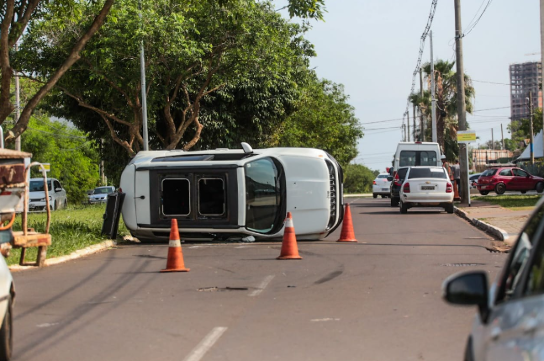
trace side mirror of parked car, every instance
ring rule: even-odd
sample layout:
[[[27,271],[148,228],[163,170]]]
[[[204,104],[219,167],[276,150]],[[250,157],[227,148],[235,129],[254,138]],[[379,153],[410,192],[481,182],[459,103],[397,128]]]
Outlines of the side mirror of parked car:
[[[478,306],[481,319],[483,323],[485,323],[489,312],[488,303],[488,285],[486,273],[483,271],[469,271],[455,274],[447,278],[443,284],[443,297],[446,302],[458,305],[474,305]]]
[[[388,176],[387,179],[387,181],[391,182],[392,180],[393,182],[393,177],[392,176]]]
[[[62,188],[55,188],[55,192],[59,192],[62,191]]]

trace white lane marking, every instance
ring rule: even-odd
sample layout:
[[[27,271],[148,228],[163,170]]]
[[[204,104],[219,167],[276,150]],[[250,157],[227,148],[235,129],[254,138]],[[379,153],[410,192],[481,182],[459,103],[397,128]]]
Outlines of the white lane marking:
[[[273,275],[269,275],[264,279],[256,290],[252,291],[249,295],[251,297],[259,295],[267,286],[272,280],[275,276]]]
[[[314,322],[321,322],[336,321],[340,321],[340,319],[338,318],[324,318],[322,319],[312,319],[309,321]]]
[[[183,361],[197,361],[201,360],[206,353],[215,343],[227,329],[227,327],[215,327],[192,351]]]

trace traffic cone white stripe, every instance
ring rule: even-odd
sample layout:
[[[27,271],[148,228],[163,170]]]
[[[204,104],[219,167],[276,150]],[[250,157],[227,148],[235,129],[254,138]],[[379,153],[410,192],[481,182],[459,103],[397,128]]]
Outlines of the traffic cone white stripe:
[[[177,240],[169,240],[169,247],[181,247],[181,243],[179,239]]]
[[[288,228],[294,228],[293,221],[293,219],[291,218],[287,218],[286,220],[285,227]]]

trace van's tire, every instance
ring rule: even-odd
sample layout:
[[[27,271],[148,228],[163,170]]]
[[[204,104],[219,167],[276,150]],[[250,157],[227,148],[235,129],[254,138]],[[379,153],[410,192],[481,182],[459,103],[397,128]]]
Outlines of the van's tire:
[[[454,211],[454,207],[453,203],[450,203],[445,206],[445,208],[446,212],[450,214],[452,214]]]
[[[7,361],[11,358],[12,352],[12,300],[10,295],[7,300],[8,305],[6,311],[2,325],[0,331],[0,361]]]
[[[473,338],[469,337],[466,344],[465,348],[464,361],[474,361],[474,359],[472,347],[472,339]]]
[[[506,187],[504,183],[498,183],[495,187],[495,192],[499,195],[501,195],[505,193],[506,189]]]
[[[536,190],[538,193],[542,193],[544,190],[544,182],[538,182],[536,186]]]
[[[373,194],[373,198],[377,198],[377,194]]]
[[[402,214],[406,214],[408,209],[407,204],[401,201],[400,202],[400,213]]]
[[[481,191],[480,189],[479,193],[482,195],[488,195],[489,193],[489,191]]]
[[[399,199],[395,197],[391,197],[390,203],[391,205],[391,207],[397,207],[399,203]]]

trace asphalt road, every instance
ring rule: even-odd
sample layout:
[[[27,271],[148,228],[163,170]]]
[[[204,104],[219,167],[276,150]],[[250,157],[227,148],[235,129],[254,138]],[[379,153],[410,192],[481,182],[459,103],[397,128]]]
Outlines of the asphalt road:
[[[158,273],[165,266],[168,246],[144,244],[122,245],[112,250],[55,266],[14,273],[17,295],[14,313],[14,360],[69,361],[106,360],[264,361],[273,360],[460,360],[475,309],[449,306],[441,300],[441,284],[446,277],[456,272],[472,269],[486,269],[493,279],[505,260],[505,254],[490,253],[483,248],[490,240],[486,235],[456,216],[435,210],[409,210],[405,216],[389,206],[389,199],[349,199],[357,243],[336,243],[340,230],[321,242],[299,242],[298,247],[302,260],[277,261],[282,243],[183,244],[184,264],[192,270],[187,273]]]

